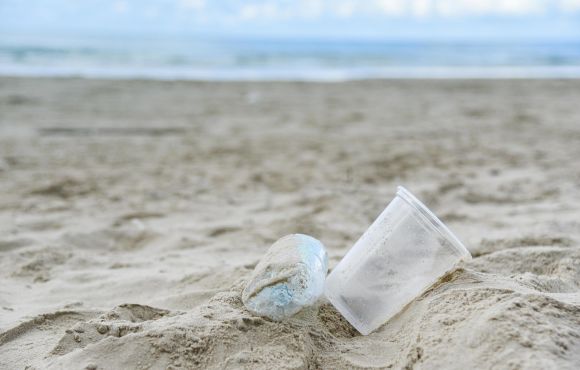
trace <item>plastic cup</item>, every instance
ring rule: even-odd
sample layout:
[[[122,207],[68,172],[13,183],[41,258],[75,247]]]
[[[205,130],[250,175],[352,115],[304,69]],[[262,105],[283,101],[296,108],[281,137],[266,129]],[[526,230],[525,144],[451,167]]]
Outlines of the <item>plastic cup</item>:
[[[443,276],[454,269],[460,261],[472,259],[470,253],[452,232],[422,203],[406,189],[399,186],[395,197],[327,277],[325,285],[325,295],[340,313],[363,335],[367,335],[389,320]]]

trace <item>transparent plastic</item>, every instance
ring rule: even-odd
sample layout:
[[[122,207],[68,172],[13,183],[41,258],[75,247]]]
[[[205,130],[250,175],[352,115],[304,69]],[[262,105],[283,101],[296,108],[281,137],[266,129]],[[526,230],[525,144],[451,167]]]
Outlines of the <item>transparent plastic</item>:
[[[451,231],[421,202],[406,189],[399,186],[396,196],[332,271],[325,281],[325,295],[341,314],[363,335],[367,335],[389,320],[448,272],[454,270],[460,261],[472,259],[470,253]]]
[[[299,311],[304,307],[315,303],[323,293],[328,263],[327,253],[323,245],[319,240],[304,234],[292,234],[281,238],[271,246],[256,267],[246,287],[242,293],[242,300],[247,309],[258,315],[268,317],[274,320],[279,321],[291,316]]]

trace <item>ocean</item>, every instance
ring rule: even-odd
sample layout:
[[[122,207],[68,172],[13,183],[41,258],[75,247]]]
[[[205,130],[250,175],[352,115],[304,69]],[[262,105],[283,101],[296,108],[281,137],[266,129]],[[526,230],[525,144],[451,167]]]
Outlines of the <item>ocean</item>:
[[[580,78],[580,42],[530,42],[520,43],[384,41],[330,40],[297,40],[196,38],[78,37],[9,37],[0,35],[0,76],[74,76],[92,78],[132,79],[241,80],[276,80],[337,81],[380,78]]]

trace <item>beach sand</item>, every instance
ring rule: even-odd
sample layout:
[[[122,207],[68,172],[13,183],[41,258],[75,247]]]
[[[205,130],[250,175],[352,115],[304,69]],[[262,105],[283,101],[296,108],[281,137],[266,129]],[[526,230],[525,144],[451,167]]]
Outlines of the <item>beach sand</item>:
[[[579,369],[580,360],[580,81],[463,81],[459,80],[371,81],[330,84],[304,83],[227,83],[0,78],[0,369],[176,369],[180,368],[325,369],[378,368],[407,369]],[[273,241],[289,233],[305,233],[320,239],[328,249],[332,269],[392,198],[398,184],[406,186],[439,215],[467,246],[475,258],[410,304],[404,311],[369,336],[361,336],[324,300],[282,323],[253,316],[242,306],[240,294],[255,265]]]

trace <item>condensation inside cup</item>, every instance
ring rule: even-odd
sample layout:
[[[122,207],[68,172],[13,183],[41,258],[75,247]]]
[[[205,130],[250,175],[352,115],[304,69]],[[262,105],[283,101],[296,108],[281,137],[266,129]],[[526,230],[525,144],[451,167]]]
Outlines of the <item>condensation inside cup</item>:
[[[418,210],[416,206],[425,207],[421,204],[411,204],[417,199],[401,188],[398,195],[389,205],[330,274],[326,282],[325,294],[331,302],[359,332],[366,335],[387,321],[447,272],[453,269],[461,259],[470,258],[470,254],[442,223],[429,211],[424,214]],[[412,199],[404,198],[411,195]]]

